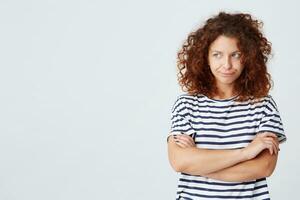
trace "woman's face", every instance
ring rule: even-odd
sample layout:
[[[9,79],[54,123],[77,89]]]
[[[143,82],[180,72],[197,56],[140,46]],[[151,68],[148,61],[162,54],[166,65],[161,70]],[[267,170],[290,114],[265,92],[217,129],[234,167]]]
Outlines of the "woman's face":
[[[215,78],[217,86],[233,86],[235,81],[241,74],[244,67],[242,66],[241,61],[241,53],[237,46],[237,39],[220,35],[216,40],[212,42],[209,48],[208,57],[208,63],[213,74]]]

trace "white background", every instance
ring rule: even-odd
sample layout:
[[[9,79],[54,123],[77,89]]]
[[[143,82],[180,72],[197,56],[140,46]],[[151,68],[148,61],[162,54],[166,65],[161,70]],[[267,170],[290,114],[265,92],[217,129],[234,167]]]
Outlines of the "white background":
[[[208,18],[222,10],[247,12],[264,22],[264,33],[272,43],[274,58],[268,63],[274,82],[274,88],[271,92],[280,111],[288,140],[282,145],[276,169],[273,175],[268,180],[272,200],[295,199],[298,195],[298,183],[300,163],[298,153],[300,149],[298,131],[300,109],[298,105],[300,80],[299,75],[299,41],[300,29],[297,21],[300,17],[298,1],[221,1],[215,0],[207,1],[191,0],[143,1],[139,0],[117,1],[78,1],[74,0],[24,1],[0,0],[0,56],[0,200],[66,200],[93,199],[132,200],[175,199],[178,175],[171,168],[168,161],[166,137],[170,127],[171,108],[177,96],[182,93],[176,79],[176,53],[189,33],[197,28]]]

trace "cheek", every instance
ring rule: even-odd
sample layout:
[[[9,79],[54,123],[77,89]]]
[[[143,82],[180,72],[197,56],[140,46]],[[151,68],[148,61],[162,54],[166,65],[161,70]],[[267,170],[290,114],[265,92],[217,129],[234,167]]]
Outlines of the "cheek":
[[[234,64],[235,68],[238,72],[242,72],[244,68],[244,66],[238,61],[237,60]]]
[[[211,64],[210,67],[211,72],[214,74],[215,74],[218,69],[217,65],[213,64]]]
[[[214,66],[218,65],[219,61],[215,58],[211,58],[213,57],[209,58],[208,59],[208,63],[210,66]]]
[[[220,62],[213,60],[211,62],[210,60],[209,66],[211,70],[211,71],[215,71],[219,69],[217,68],[220,68],[220,66],[222,66]]]
[[[244,66],[242,66],[241,63],[238,69],[239,72],[240,70],[240,74],[244,69]]]

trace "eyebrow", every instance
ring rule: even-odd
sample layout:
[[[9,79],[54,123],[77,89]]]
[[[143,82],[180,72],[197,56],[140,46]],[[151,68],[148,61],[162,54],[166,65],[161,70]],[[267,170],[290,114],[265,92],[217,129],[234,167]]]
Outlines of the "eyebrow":
[[[222,51],[215,50],[211,50],[211,52],[223,53],[222,52]],[[231,53],[238,53],[236,52],[241,53],[241,51],[239,50],[237,50]]]

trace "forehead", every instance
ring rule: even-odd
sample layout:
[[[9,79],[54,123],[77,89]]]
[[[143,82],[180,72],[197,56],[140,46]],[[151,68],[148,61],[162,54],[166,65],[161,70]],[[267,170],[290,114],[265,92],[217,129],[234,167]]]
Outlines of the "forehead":
[[[238,45],[238,41],[237,39],[233,37],[229,37],[222,35],[218,37],[210,44],[209,50],[211,51],[226,52],[232,52],[239,51]]]

